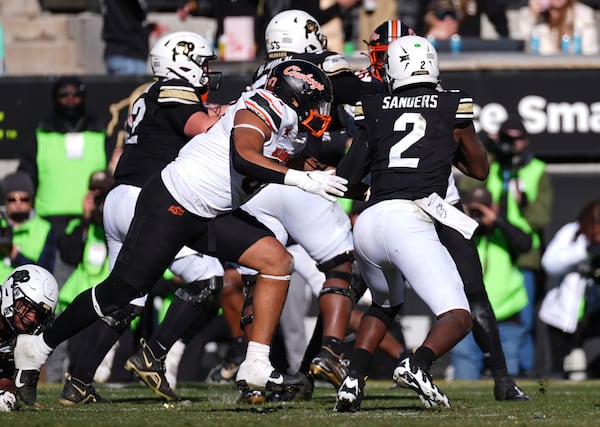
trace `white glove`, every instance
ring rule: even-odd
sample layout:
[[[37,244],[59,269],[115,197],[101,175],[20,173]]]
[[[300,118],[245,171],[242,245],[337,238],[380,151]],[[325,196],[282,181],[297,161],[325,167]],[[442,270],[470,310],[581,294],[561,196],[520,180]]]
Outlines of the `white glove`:
[[[292,185],[301,188],[302,190],[316,194],[330,201],[336,201],[335,196],[342,196],[347,190],[347,179],[333,175],[334,170],[324,171],[308,171],[308,172],[291,169],[289,169],[285,175],[284,182],[285,185]]]
[[[16,398],[15,394],[5,390],[0,390],[0,412],[11,412],[15,410],[16,402]]]

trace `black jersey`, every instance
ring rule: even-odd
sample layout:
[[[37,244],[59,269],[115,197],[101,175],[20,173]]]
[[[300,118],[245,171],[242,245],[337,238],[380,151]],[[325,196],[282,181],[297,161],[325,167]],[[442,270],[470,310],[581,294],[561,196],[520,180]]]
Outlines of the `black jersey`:
[[[445,197],[454,156],[458,146],[453,137],[453,130],[471,125],[473,116],[473,99],[462,91],[436,89],[430,85],[419,85],[408,88],[394,94],[383,94],[366,96],[357,104],[355,120],[362,130],[354,141],[348,154],[338,165],[338,175],[348,178],[350,184],[356,183],[370,172],[371,176],[371,203],[391,199],[406,199],[413,200],[425,197],[434,192]]]
[[[148,178],[162,169],[177,156],[178,152],[189,139],[184,132],[184,127],[190,116],[197,112],[203,112],[207,111],[196,88],[184,79],[168,79],[152,83],[133,105],[126,126],[127,137],[125,141],[123,153],[120,158],[115,171],[115,184],[127,184],[142,187]]]

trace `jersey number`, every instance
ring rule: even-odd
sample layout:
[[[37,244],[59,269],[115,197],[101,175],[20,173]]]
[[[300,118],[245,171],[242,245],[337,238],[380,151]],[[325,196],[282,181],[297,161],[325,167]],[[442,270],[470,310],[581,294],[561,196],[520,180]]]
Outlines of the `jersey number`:
[[[402,167],[417,168],[419,163],[419,158],[402,157],[403,153],[414,144],[424,137],[427,125],[425,118],[419,113],[404,113],[394,122],[394,131],[407,131],[407,124],[413,124],[413,129],[401,139],[391,147],[389,154],[389,160],[388,167]]]
[[[141,97],[134,103],[131,109],[131,117],[132,119],[131,124],[131,128],[127,129],[128,133],[128,141],[125,143],[137,143],[137,137],[132,141],[130,137],[135,135],[136,128],[143,119],[146,111],[146,106],[145,101],[143,97]]]

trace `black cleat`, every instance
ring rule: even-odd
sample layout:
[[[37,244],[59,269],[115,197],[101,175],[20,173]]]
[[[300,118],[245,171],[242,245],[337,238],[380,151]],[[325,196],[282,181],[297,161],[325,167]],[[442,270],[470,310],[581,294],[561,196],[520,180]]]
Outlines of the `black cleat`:
[[[18,398],[24,403],[29,406],[33,405],[37,399],[37,384],[39,379],[40,371],[38,370],[17,370],[15,377],[15,385]]]
[[[494,387],[494,396],[497,401],[529,401],[530,399],[528,395],[524,391],[520,389],[512,379],[508,378],[504,378],[499,380],[495,382]]]
[[[171,388],[165,375],[165,356],[159,359],[154,356],[151,350],[146,344],[145,340],[141,338],[140,342],[142,346],[139,350],[127,359],[125,366],[126,370],[132,372],[146,384],[155,394],[168,401],[180,400],[179,398]]]
[[[336,389],[339,388],[347,373],[349,363],[348,359],[343,359],[343,355],[336,355],[328,346],[322,346],[317,356],[313,359],[309,368],[309,374],[313,376],[316,379],[322,379],[331,383]]]
[[[76,378],[74,378],[68,374],[66,376],[66,381],[59,399],[59,403],[63,405],[81,405],[91,403],[110,403],[110,400],[104,399],[94,388],[91,384],[87,384]]]

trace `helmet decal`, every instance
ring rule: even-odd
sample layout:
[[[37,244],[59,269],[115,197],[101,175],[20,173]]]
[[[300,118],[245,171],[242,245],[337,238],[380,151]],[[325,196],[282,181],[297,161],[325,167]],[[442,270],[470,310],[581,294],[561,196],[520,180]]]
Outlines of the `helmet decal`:
[[[299,66],[295,65],[288,66],[283,72],[284,75],[288,75],[307,83],[311,89],[315,89],[320,91],[324,91],[325,87],[323,83],[321,83],[314,79],[312,74],[306,74],[302,73]]]

